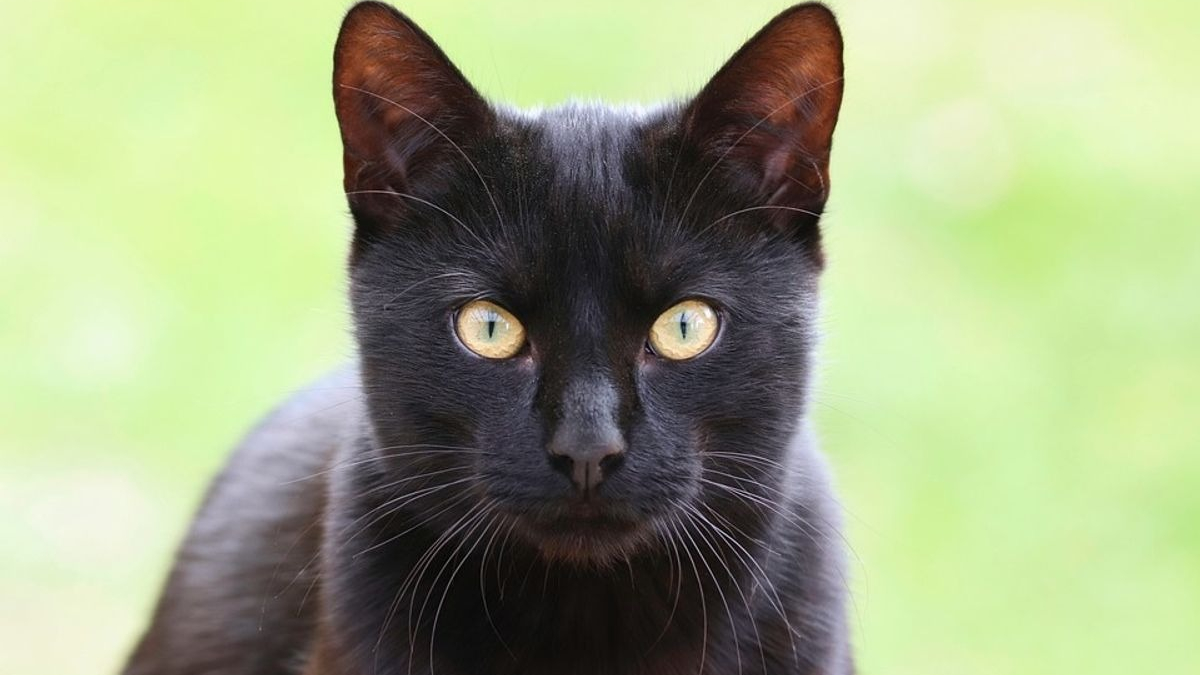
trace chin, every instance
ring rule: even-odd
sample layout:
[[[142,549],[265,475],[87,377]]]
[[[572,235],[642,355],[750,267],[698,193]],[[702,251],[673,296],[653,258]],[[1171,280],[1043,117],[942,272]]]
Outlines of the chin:
[[[600,507],[584,503],[562,508],[553,508],[543,513],[519,515],[516,520],[519,533],[547,560],[589,567],[605,568],[627,559],[653,543],[657,529],[653,519],[636,518],[620,510]]]

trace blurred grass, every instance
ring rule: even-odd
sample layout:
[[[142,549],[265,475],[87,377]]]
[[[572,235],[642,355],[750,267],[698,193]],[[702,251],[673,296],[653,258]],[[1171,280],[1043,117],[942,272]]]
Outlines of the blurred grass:
[[[1200,625],[1200,264],[1197,4],[1165,1],[843,2],[837,4],[847,38],[848,86],[835,154],[823,376],[816,397],[826,447],[839,471],[854,545],[857,637],[864,674],[1195,673]],[[0,521],[0,672],[57,675],[113,671],[140,628],[187,517],[229,444],[265,407],[348,354],[341,261],[349,228],[340,191],[340,151],[328,93],[330,50],[344,3],[151,3],[68,1],[0,5],[0,353],[0,505],[8,515]],[[650,101],[691,92],[782,3],[449,3],[425,0],[403,4],[489,96],[526,106],[576,97]]]

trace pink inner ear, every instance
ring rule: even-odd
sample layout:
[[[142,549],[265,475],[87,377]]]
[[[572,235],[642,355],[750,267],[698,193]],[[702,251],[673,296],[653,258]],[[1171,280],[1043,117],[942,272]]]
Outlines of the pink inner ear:
[[[766,156],[763,162],[763,186],[770,196],[769,203],[774,205],[787,203],[786,194],[791,187],[789,175],[793,154],[790,148],[782,144],[778,144],[766,152]],[[768,191],[775,185],[773,193]]]
[[[790,158],[790,154],[785,146],[776,146],[773,150],[768,151],[768,155],[764,163],[764,177],[767,182],[774,183],[778,182],[783,178],[787,171]]]

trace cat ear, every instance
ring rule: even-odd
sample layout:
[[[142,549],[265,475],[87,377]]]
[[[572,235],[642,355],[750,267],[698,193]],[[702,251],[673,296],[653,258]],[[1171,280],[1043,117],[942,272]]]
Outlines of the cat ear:
[[[432,193],[446,177],[448,166],[463,160],[463,148],[493,120],[489,106],[439,48],[419,27],[387,4],[363,1],[350,9],[343,22],[335,47],[333,89],[336,112],[344,147],[344,187],[355,215],[377,208],[393,211],[409,206],[393,193]]]
[[[723,66],[684,111],[685,135],[728,183],[757,199],[764,212],[779,228],[815,224],[825,204],[829,187],[828,170],[832,136],[838,116],[843,90],[842,38],[833,13],[820,3],[794,5],[770,21]]]

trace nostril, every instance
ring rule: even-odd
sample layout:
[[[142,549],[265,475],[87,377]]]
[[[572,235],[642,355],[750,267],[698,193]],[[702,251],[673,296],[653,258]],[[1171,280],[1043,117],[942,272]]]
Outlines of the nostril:
[[[599,466],[604,476],[607,476],[618,469],[624,463],[625,455],[623,451],[617,451],[601,458],[599,462]]]
[[[549,454],[549,460],[552,468],[556,471],[570,477],[572,473],[574,463],[571,457],[565,454]]]

